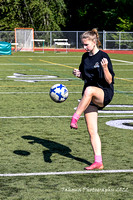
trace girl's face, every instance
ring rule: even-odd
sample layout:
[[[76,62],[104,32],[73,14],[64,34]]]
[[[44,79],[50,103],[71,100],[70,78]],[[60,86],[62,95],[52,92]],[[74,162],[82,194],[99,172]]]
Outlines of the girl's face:
[[[93,52],[94,49],[96,45],[96,42],[93,40],[86,39],[82,39],[82,43],[84,48],[87,52]]]

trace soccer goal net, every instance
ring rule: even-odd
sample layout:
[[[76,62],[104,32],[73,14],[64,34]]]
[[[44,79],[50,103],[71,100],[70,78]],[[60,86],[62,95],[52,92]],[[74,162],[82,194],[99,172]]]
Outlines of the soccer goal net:
[[[15,44],[16,42],[15,50],[18,51],[33,51],[34,49],[34,29],[32,28],[15,28]]]

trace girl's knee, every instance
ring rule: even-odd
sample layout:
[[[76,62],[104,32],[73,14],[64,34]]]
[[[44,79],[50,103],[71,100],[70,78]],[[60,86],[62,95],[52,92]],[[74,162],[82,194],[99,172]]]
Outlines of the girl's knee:
[[[88,131],[90,136],[91,137],[95,137],[98,133],[95,131]]]
[[[94,91],[93,87],[90,86],[86,88],[84,92],[84,95],[88,96],[89,95],[93,95],[93,91]]]
[[[88,127],[87,127],[89,135],[91,136],[89,137],[93,136],[92,137],[98,134],[98,131],[96,127],[94,128],[90,127],[92,128]]]

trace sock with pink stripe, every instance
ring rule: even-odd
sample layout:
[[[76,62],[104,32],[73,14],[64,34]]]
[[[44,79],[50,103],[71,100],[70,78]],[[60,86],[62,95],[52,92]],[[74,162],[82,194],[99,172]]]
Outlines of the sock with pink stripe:
[[[72,121],[71,122],[75,124],[76,122],[77,124],[77,122],[80,117],[81,116],[76,113],[75,112],[72,118]]]
[[[95,155],[95,162],[102,163],[102,156],[100,155]]]

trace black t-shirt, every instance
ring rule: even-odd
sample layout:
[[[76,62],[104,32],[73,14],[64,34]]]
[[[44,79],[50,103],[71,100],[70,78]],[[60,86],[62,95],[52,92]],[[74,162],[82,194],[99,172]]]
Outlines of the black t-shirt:
[[[93,56],[89,56],[89,52],[87,52],[83,54],[81,63],[79,67],[79,69],[82,75],[82,79],[84,80],[84,86],[83,93],[87,86],[95,86],[103,89],[104,90],[111,89],[113,93],[114,87],[113,89],[114,79],[114,74],[115,76],[113,69],[111,61],[108,55],[104,52],[100,50],[94,55]],[[112,78],[112,83],[110,84],[109,85],[105,79],[103,69],[101,65],[101,62],[103,58],[106,58],[108,61],[108,67],[110,74],[111,72]]]

